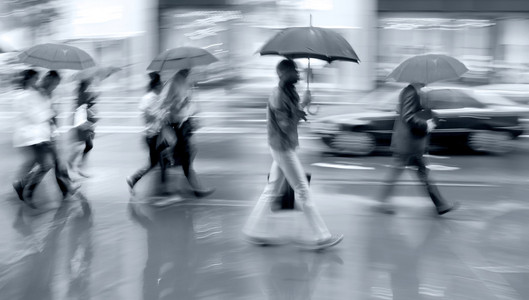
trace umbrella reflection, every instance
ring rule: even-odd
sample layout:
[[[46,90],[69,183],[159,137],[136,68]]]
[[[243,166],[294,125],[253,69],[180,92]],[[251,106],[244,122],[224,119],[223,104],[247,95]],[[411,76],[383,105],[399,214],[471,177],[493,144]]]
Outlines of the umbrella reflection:
[[[0,279],[5,285],[0,287],[0,294],[7,299],[60,299],[65,295],[58,295],[57,285],[61,282],[67,282],[67,289],[68,299],[90,299],[89,287],[90,277],[90,267],[92,259],[92,241],[91,237],[92,221],[92,215],[90,203],[80,194],[79,202],[63,201],[61,205],[54,213],[48,230],[44,232],[44,238],[39,218],[46,218],[45,214],[34,216],[28,216],[24,210],[19,211],[13,227],[26,238],[33,241],[36,251],[25,256],[6,267],[7,272],[0,272]]]

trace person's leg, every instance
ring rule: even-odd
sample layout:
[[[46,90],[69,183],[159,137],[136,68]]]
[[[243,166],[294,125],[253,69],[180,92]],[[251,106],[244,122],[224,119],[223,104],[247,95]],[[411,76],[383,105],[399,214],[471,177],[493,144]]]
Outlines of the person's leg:
[[[19,148],[24,158],[23,162],[18,172],[17,179],[13,182],[13,186],[20,200],[23,200],[23,193],[24,189],[27,184],[29,179],[32,174],[30,173],[33,168],[36,164],[37,159],[34,151],[33,146],[23,147]]]
[[[142,168],[138,170],[131,176],[127,178],[127,182],[131,189],[132,189],[139,180],[157,165],[159,161],[159,157],[156,145],[157,137],[146,137],[146,143],[149,149],[149,165]]]
[[[44,177],[53,167],[53,157],[51,149],[51,144],[45,142],[34,146],[33,148],[38,166],[32,174],[29,179],[27,183],[27,193],[25,196],[25,198],[31,199],[36,188],[40,183]]]
[[[274,161],[271,166],[269,179],[263,192],[257,202],[243,228],[243,234],[252,242],[265,244],[272,243],[271,241],[277,241],[278,233],[274,226],[277,224],[270,217],[273,213],[271,207],[275,199],[280,196],[281,187],[285,179],[283,173],[275,161]]]
[[[88,134],[86,139],[85,140],[85,147],[83,151],[82,157],[83,161],[83,163],[86,159],[87,154],[93,149],[93,138],[94,138],[92,134]]]
[[[453,205],[449,204],[442,196],[439,191],[436,185],[434,184],[429,176],[429,171],[426,167],[426,164],[422,155],[413,157],[413,165],[417,166],[417,174],[435,206],[438,212],[443,212],[451,209]]]
[[[276,151],[272,150],[272,155],[275,161],[283,173],[287,181],[294,191],[295,193],[295,201],[300,204],[304,214],[315,235],[316,242],[325,241],[331,238],[332,236],[325,223],[316,208],[315,205],[311,199],[309,189],[309,184],[304,170],[295,151]]]
[[[396,154],[393,159],[394,159],[394,163],[384,183],[381,194],[378,200],[383,203],[387,203],[389,198],[391,195],[395,187],[395,184],[398,179],[405,170],[407,165],[409,164],[409,158],[404,155],[400,155]]]

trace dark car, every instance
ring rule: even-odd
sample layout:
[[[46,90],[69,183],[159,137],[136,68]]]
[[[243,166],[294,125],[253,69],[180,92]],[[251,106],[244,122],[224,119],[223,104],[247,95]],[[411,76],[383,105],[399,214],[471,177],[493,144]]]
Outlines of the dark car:
[[[430,140],[431,147],[463,147],[482,152],[501,153],[508,152],[512,147],[512,141],[524,132],[524,127],[520,120],[527,117],[529,109],[490,92],[476,92],[465,89],[435,88],[426,88],[425,106],[432,109],[439,117],[438,126],[432,133]],[[396,116],[399,92],[395,91],[368,103],[368,108],[358,112],[344,115],[333,116],[320,119],[312,124],[311,131],[321,137],[324,143],[334,150],[340,152],[358,155],[367,155],[380,148],[386,148],[390,146],[393,127]]]

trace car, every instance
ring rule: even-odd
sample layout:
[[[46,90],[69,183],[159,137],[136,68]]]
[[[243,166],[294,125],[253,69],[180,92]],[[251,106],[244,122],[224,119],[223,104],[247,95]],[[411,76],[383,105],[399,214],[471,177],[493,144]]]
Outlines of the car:
[[[511,151],[513,144],[513,140],[524,133],[524,125],[521,120],[529,116],[529,108],[523,106],[490,92],[481,92],[463,88],[428,88],[424,88],[426,101],[425,106],[432,109],[438,116],[438,126],[432,133],[430,137],[430,144],[432,148],[437,147],[445,148],[456,147],[464,147],[478,152],[505,153]],[[368,155],[379,149],[389,148],[395,120],[397,116],[396,110],[400,91],[394,91],[383,96],[378,96],[372,101],[363,110],[348,114],[324,117],[312,122],[311,131],[321,138],[323,142],[334,151],[356,155]]]

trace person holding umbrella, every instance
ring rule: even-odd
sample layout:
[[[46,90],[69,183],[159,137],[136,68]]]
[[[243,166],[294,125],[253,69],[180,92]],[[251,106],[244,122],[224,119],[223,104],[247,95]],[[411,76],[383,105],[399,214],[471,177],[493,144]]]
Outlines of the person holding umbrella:
[[[435,206],[438,214],[442,215],[451,211],[458,207],[458,203],[450,203],[442,197],[437,188],[430,179],[424,158],[424,154],[427,150],[429,134],[436,128],[436,115],[429,109],[424,107],[421,98],[425,98],[423,88],[429,83],[437,81],[457,78],[469,70],[462,63],[454,58],[444,55],[429,54],[417,56],[407,59],[387,76],[398,81],[411,83],[403,89],[399,96],[399,103],[397,109],[398,116],[395,122],[391,145],[395,161],[393,169],[390,173],[380,196],[380,202],[376,209],[382,213],[391,214],[395,213],[393,206],[387,202],[394,188],[395,182],[407,166],[413,166],[417,168],[417,174]]]
[[[279,85],[273,91],[268,103],[267,116],[268,142],[273,160],[271,168],[269,181],[243,229],[243,233],[248,241],[257,244],[267,244],[282,243],[276,236],[277,232],[270,232],[270,228],[266,226],[269,222],[266,218],[270,212],[272,204],[280,192],[282,183],[285,178],[295,192],[296,204],[301,209],[313,232],[314,238],[308,247],[316,249],[324,249],[338,244],[343,239],[343,235],[332,235],[317,210],[310,196],[308,180],[296,152],[299,145],[298,136],[298,124],[300,119],[306,120],[306,115],[302,109],[311,103],[309,97],[300,104],[300,98],[295,88],[294,84],[298,82],[299,76],[295,62],[291,60],[285,59],[278,64],[276,69],[279,80]]]
[[[168,121],[176,134],[177,140],[174,150],[174,161],[179,162],[189,183],[196,197],[205,197],[213,193],[214,189],[210,188],[206,188],[202,186],[193,167],[193,162],[196,154],[196,150],[192,143],[191,139],[195,128],[192,117],[193,113],[193,104],[191,100],[191,85],[188,78],[190,71],[189,69],[182,69],[172,77],[167,94],[163,102],[163,109],[167,110]]]

